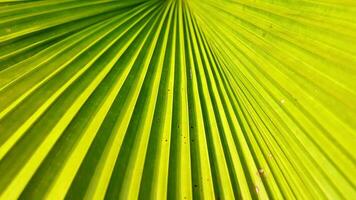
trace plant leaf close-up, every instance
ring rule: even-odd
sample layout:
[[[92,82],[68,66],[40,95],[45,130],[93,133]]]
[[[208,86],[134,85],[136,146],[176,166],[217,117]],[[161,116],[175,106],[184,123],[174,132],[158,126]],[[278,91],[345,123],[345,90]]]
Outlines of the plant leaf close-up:
[[[90,0],[86,1],[72,0],[5,1],[0,0],[0,200],[25,199],[37,200],[78,199],[173,199],[332,199],[356,199],[356,1],[352,0]]]

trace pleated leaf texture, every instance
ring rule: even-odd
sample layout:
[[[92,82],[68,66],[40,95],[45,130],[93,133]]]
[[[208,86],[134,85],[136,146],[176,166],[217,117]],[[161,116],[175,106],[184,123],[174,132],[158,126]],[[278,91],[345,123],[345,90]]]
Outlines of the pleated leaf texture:
[[[0,1],[0,200],[25,199],[41,200],[78,199],[145,199],[303,199],[356,199],[356,0],[115,0],[87,1],[55,0],[51,1]]]

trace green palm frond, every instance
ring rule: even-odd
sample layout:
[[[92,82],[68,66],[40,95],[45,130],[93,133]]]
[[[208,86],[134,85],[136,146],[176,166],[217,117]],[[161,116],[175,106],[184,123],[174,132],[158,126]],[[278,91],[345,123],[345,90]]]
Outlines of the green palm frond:
[[[53,1],[0,1],[0,199],[130,199],[352,199],[356,199],[356,3],[352,0],[170,0],[163,1],[129,0],[76,1],[57,0]]]

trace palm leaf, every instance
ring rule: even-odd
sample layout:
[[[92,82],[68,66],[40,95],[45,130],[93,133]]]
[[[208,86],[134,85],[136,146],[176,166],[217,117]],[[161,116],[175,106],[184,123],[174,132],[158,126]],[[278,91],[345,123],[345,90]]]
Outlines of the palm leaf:
[[[356,193],[356,80],[356,3],[351,0],[292,0],[288,1],[270,0],[186,0],[148,1],[143,0],[93,1],[1,1],[0,9],[0,199],[168,199],[356,199]]]

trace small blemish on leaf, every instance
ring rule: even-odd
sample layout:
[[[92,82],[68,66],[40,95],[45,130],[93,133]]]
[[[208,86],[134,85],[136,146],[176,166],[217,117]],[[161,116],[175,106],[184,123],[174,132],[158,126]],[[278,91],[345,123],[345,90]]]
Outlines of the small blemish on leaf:
[[[258,186],[255,186],[255,190],[257,194],[259,193],[259,189]]]
[[[258,170],[258,173],[260,177],[266,176],[265,175],[265,173],[264,168],[263,170],[262,168]]]

